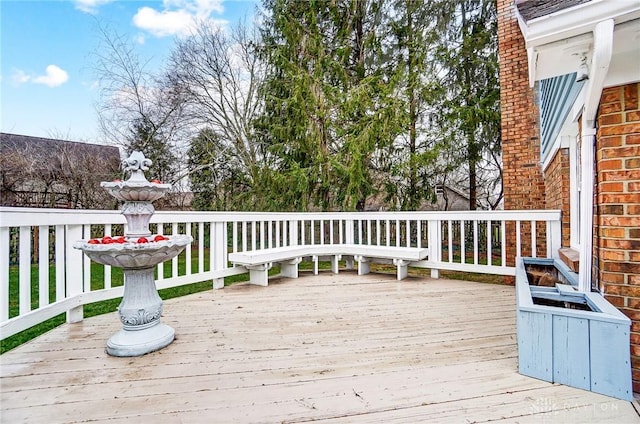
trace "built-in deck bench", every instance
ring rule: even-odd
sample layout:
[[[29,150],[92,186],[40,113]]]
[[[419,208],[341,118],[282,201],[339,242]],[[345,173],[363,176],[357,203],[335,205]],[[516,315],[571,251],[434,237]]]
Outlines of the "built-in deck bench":
[[[330,244],[326,245],[307,245],[280,247],[243,252],[229,253],[229,260],[236,265],[241,265],[248,269],[250,274],[250,283],[264,286],[268,286],[268,272],[276,262],[281,265],[281,276],[291,278],[298,278],[298,264],[307,257],[314,262],[314,274],[318,274],[318,263],[322,260],[330,260],[332,273],[338,274],[338,262],[344,258],[350,264],[357,262],[359,275],[369,274],[371,262],[391,263],[397,267],[397,279],[401,280],[407,277],[408,267],[411,263],[425,260],[428,255],[428,249],[424,248],[346,244]]]

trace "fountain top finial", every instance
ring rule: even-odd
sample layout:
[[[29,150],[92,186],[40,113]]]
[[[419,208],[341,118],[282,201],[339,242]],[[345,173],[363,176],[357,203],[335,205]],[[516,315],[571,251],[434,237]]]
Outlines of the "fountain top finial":
[[[126,159],[122,161],[122,165],[124,172],[131,172],[130,180],[135,181],[147,181],[143,171],[148,171],[150,166],[152,165],[152,161],[144,156],[143,152],[137,151],[133,151],[130,156]]]

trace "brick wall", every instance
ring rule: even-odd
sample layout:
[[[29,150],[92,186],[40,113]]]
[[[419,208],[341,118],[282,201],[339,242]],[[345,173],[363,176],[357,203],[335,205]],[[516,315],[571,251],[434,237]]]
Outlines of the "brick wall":
[[[622,86],[607,88],[603,91],[598,117],[598,125],[596,151],[597,180],[595,192],[596,204],[594,254],[599,270],[599,283],[607,299],[625,313],[632,321],[631,343],[633,382],[634,392],[640,392],[640,110],[638,103],[640,92],[640,82]]]
[[[529,87],[527,55],[524,40],[519,28],[515,14],[514,0],[497,0],[498,20],[498,35],[500,62],[500,86],[503,171],[504,203],[506,209],[545,209],[544,185],[540,161],[539,111],[534,101],[534,91]],[[513,265],[515,256],[515,245],[507,245],[507,262]],[[538,253],[544,256],[547,252],[542,238],[538,248]],[[530,240],[530,235],[525,227],[522,233],[522,240]],[[512,226],[507,231],[514,231]],[[526,249],[522,254],[527,254]]]
[[[549,165],[544,172],[544,178],[546,198],[545,200],[547,209],[557,209],[562,210],[562,247],[570,247],[570,175],[569,148],[563,148],[558,150]]]

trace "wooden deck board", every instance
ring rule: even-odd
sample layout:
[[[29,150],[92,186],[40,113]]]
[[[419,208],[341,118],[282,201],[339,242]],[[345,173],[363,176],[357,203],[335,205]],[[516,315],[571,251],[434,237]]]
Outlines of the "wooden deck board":
[[[300,279],[271,279],[269,287],[238,285],[166,301],[163,321],[176,329],[176,341],[163,350],[137,358],[113,358],[105,353],[106,339],[120,327],[115,313],[88,319],[84,322],[60,327],[0,357],[2,422],[54,423],[59,422],[214,422],[219,423],[264,422],[268,423],[317,421],[336,422],[530,422],[640,422],[632,404],[603,396],[522,376],[517,373],[514,288],[458,281],[411,278],[398,282],[392,275],[371,274],[363,277],[344,271],[339,275],[323,273],[316,277],[303,272]]]

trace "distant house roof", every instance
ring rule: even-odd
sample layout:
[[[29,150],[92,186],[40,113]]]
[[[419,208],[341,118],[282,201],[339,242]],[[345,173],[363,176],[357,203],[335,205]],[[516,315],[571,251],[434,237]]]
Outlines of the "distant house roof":
[[[66,149],[70,155],[77,157],[91,155],[95,160],[97,165],[101,161],[111,161],[115,159],[120,160],[120,153],[118,147],[79,142],[21,135],[5,133],[0,133],[0,154],[4,155],[9,153],[18,151],[23,152],[31,151],[36,152],[53,152],[57,150]]]
[[[521,0],[516,2],[516,6],[520,14],[524,20],[529,21],[540,17],[549,15],[565,9],[589,2],[590,0]]]
[[[5,206],[82,208],[98,209],[111,206],[105,191],[96,189],[101,181],[119,176],[120,165],[120,153],[117,147],[5,133],[0,133],[0,205]]]

